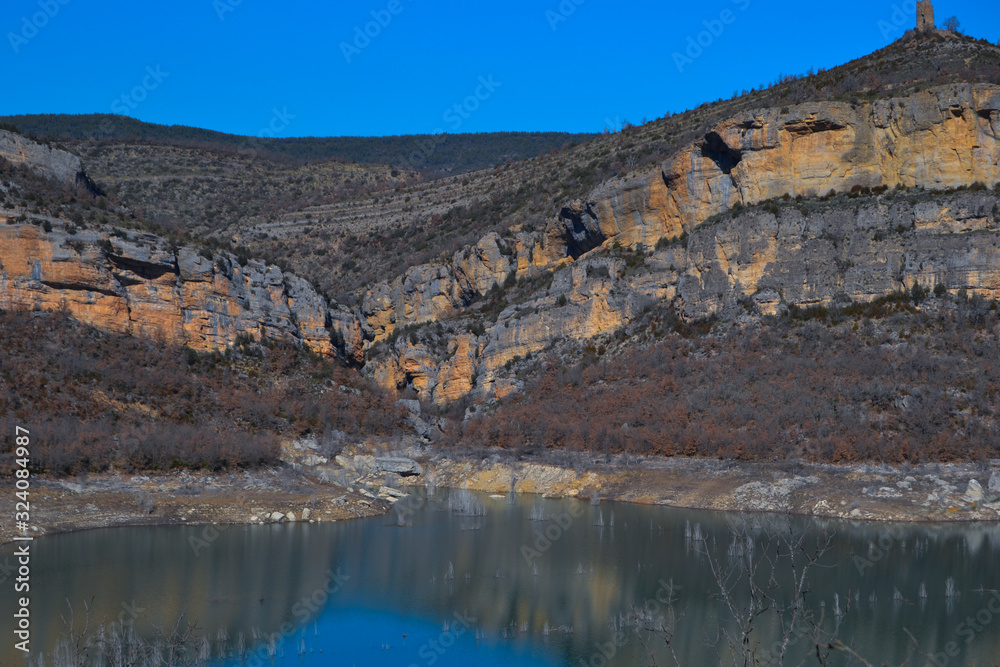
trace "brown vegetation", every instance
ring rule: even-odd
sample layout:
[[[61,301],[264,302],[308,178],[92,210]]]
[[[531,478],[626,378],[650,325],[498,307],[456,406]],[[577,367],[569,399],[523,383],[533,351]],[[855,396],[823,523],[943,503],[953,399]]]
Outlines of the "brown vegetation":
[[[128,471],[187,467],[216,469],[276,463],[280,437],[320,436],[335,429],[349,433],[390,433],[398,424],[393,400],[361,381],[354,373],[292,346],[244,342],[223,354],[201,354],[158,341],[104,333],[76,323],[64,314],[0,313],[0,447],[5,471],[11,464],[15,425],[29,429],[32,436],[31,459],[36,470],[62,474],[123,469]]]
[[[648,345],[609,355],[589,345],[578,362],[565,365],[551,356],[523,394],[501,405],[492,415],[453,425],[447,439],[452,445],[498,446],[529,455],[544,448],[655,455],[684,455],[755,460],[795,458],[831,462],[862,461],[911,462],[990,458],[1000,456],[996,417],[997,398],[1000,393],[1000,318],[996,303],[977,299],[929,298],[920,290],[841,309],[796,310],[784,316],[765,320],[758,329],[703,332],[679,322],[668,313],[651,315],[646,322]]]

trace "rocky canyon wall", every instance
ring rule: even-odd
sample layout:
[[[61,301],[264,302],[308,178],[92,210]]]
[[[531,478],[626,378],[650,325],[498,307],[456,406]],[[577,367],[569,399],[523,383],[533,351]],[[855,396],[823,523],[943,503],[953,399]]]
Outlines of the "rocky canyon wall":
[[[333,353],[332,340],[385,387],[412,387],[422,398],[445,404],[469,395],[486,399],[516,391],[515,361],[567,341],[580,341],[617,332],[654,303],[672,303],[688,319],[735,312],[737,306],[774,314],[785,307],[871,299],[914,283],[1000,297],[998,199],[991,189],[1000,181],[1000,86],[963,84],[938,87],[903,97],[858,104],[821,102],[746,112],[714,126],[704,137],[648,172],[606,182],[581,199],[566,203],[541,231],[514,227],[503,235],[493,232],[442,261],[411,267],[404,275],[370,286],[353,309],[328,303],[304,281],[256,261],[242,266],[228,253],[209,258],[145,234],[124,240],[106,230],[69,233],[22,224],[0,228],[0,306],[67,309],[83,321],[114,330],[153,333],[197,349],[222,349],[241,334],[298,340],[321,353]],[[16,150],[0,142],[0,150],[69,178],[79,163],[22,146]]]
[[[174,249],[163,239],[151,234],[134,233],[126,240],[109,230],[91,229],[71,233],[57,227],[48,232],[33,224],[0,225],[0,308],[30,310],[66,310],[77,319],[103,329],[148,336],[203,351],[226,349],[241,335],[302,342],[320,353],[332,353],[330,334],[331,315],[324,299],[306,281],[254,260],[241,265],[232,254],[218,253],[212,260],[192,248]]]

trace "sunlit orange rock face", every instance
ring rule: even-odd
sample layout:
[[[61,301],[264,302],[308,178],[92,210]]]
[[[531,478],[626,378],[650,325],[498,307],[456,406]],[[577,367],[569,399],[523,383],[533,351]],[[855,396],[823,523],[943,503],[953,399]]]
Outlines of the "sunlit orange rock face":
[[[371,287],[358,314],[364,349],[384,340],[398,327],[453,320],[459,314],[476,320],[476,300],[512,276],[521,279],[556,270],[550,285],[486,323],[481,336],[453,330],[439,346],[450,354],[435,354],[426,343],[398,343],[392,352],[373,355],[366,370],[386,387],[414,387],[423,398],[445,404],[470,392],[489,398],[512,392],[518,384],[505,369],[519,358],[542,352],[559,340],[584,340],[618,331],[650,303],[670,301],[691,318],[718,313],[737,299],[751,300],[761,312],[774,314],[784,305],[829,305],[836,299],[868,300],[918,282],[930,289],[937,285],[1000,297],[1000,256],[996,251],[997,222],[993,198],[972,196],[957,200],[944,197],[914,206],[895,206],[887,200],[815,215],[789,210],[774,214],[757,211],[703,228],[715,215],[785,196],[810,198],[853,189],[902,186],[942,189],[981,183],[991,188],[1000,178],[1000,86],[966,84],[940,87],[902,98],[859,104],[821,102],[753,111],[729,119],[651,172],[603,183],[587,197],[568,203],[546,230],[501,238],[494,233],[445,262],[412,267],[404,277]],[[632,272],[609,251],[614,245],[649,250],[661,239],[678,239],[687,233],[686,241],[655,251],[643,261],[643,271]],[[915,230],[904,238],[896,229]]]
[[[941,188],[997,183],[1000,160],[1000,87],[988,84],[959,84],[939,87],[909,96],[859,104],[819,102],[753,111],[729,119],[652,172],[628,179],[611,181],[596,189],[584,203],[584,223],[595,240],[613,239],[626,246],[641,243],[651,247],[659,238],[672,238],[737,205],[751,205],[785,195],[811,197],[863,187],[894,186]]]
[[[48,233],[33,225],[0,226],[0,306],[12,309],[47,310],[65,309],[78,320],[103,329],[144,335],[203,351],[225,349],[240,335],[302,342],[321,355],[333,352],[328,329],[330,318],[325,301],[307,282],[255,261],[242,266],[228,253],[209,259],[188,248],[172,250],[162,238],[146,234],[134,234],[127,240],[101,230],[84,230],[72,235],[57,227]]]

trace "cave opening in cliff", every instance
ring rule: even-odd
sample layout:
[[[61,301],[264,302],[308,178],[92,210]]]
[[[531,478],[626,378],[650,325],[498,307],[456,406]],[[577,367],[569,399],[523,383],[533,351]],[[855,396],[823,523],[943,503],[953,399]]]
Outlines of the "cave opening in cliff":
[[[601,245],[607,239],[596,223],[596,216],[589,206],[576,206],[570,205],[560,210],[560,218],[563,224],[565,241],[569,255],[575,260],[585,253]]]
[[[731,148],[722,138],[717,132],[710,132],[705,137],[705,139],[701,146],[701,152],[702,156],[707,157],[715,162],[721,171],[726,174],[730,174],[735,167],[739,164],[742,159],[742,153],[738,150]]]

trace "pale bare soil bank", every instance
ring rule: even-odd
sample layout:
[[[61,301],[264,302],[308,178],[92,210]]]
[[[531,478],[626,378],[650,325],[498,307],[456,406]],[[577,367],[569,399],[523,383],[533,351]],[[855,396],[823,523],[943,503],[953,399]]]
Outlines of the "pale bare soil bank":
[[[401,447],[383,443],[352,448],[329,462],[308,452],[287,452],[282,468],[217,474],[184,472],[137,476],[103,474],[65,480],[33,479],[31,502],[31,534],[38,536],[64,531],[116,526],[171,524],[237,524],[300,521],[322,522],[370,517],[386,513],[397,500],[419,485],[462,488],[491,493],[520,493],[626,502],[722,511],[783,512],[859,521],[934,522],[938,521],[1000,521],[1000,461],[975,464],[933,464],[921,466],[835,465],[796,463],[747,463],[685,458],[618,458],[608,461],[559,453],[546,462],[517,461],[497,452],[457,457],[414,446]],[[12,483],[0,487],[0,542],[9,542],[16,533],[13,524],[15,497]]]

